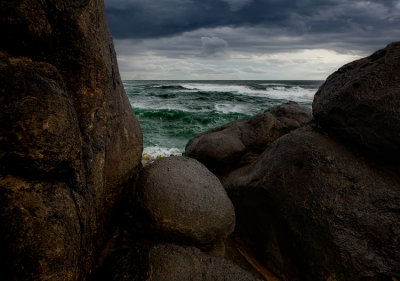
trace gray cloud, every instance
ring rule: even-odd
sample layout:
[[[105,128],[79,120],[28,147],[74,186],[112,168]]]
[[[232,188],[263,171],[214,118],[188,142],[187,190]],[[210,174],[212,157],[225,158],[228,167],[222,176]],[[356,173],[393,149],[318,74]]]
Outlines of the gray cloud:
[[[228,47],[228,43],[224,40],[220,38],[216,37],[201,37],[202,46],[203,54],[207,56],[218,55],[226,54],[225,53]]]
[[[299,41],[311,47],[321,44],[339,49],[350,47],[359,50],[371,51],[391,41],[397,41],[400,37],[400,6],[398,0],[369,1],[357,0],[231,0],[106,0],[106,10],[111,33],[115,39],[145,39],[170,37],[202,29],[212,29],[224,27],[241,28],[253,28],[253,30],[264,31],[258,36],[283,36],[296,38],[300,37],[307,38],[308,42],[304,39]],[[238,34],[241,40],[229,41],[230,47],[235,47],[245,44],[253,34]],[[266,48],[271,48],[276,43],[272,42]],[[265,38],[259,41],[265,43]]]
[[[232,11],[236,11],[239,10],[254,0],[221,0],[229,4],[230,7]]]
[[[187,73],[199,76],[204,73],[219,75],[229,72],[233,75],[252,74],[262,78],[264,74],[275,75],[269,77],[279,77],[282,73],[290,76],[295,74],[288,69],[282,72],[282,67],[291,65],[299,73],[304,72],[303,67],[312,56],[307,52],[307,59],[297,55],[306,50],[330,50],[341,58],[336,65],[334,60],[324,62],[324,58],[318,57],[309,68],[314,70],[316,77],[320,77],[334,70],[349,59],[367,55],[391,42],[400,40],[400,0],[210,0],[105,0],[107,17],[111,33],[114,38],[122,72],[128,73],[130,77],[148,77],[157,72],[159,77],[169,78],[168,73],[183,71],[173,77],[178,78]],[[276,54],[296,54],[292,60],[274,56]],[[190,66],[182,63],[187,60],[193,60]],[[321,53],[322,55],[333,56],[332,53]],[[142,74],[132,73],[140,69]],[[268,61],[259,59],[268,56]],[[219,63],[210,67],[215,62]]]

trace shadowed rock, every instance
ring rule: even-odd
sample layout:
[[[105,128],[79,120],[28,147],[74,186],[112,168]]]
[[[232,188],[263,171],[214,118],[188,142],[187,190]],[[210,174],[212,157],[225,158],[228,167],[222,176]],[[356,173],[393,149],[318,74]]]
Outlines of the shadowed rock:
[[[344,141],[349,141],[361,146],[370,154],[374,154],[391,161],[399,163],[400,155],[400,42],[395,42],[367,57],[347,64],[331,75],[327,79],[316,94],[313,103],[313,112],[316,122],[332,135],[340,137]]]
[[[248,119],[239,120],[211,130],[201,134],[190,140],[185,149],[185,156],[194,158],[206,165],[212,171],[218,174],[227,172],[255,161],[260,154],[276,139],[294,129],[301,127],[312,119],[311,110],[301,106],[293,102],[288,103],[273,107]]]
[[[237,217],[237,226],[235,232],[255,250],[260,261],[284,275],[289,280],[389,280],[400,277],[400,243],[398,239],[400,232],[400,178],[398,173],[358,156],[340,143],[306,126],[281,137],[268,148],[253,165],[231,174],[225,181],[225,186],[235,206]]]
[[[171,281],[222,281],[226,280],[233,281],[253,281],[260,280],[228,260],[207,255],[198,249],[194,247],[181,246],[173,244],[158,244],[150,246],[138,246],[116,250],[107,260],[95,280],[106,281],[112,280],[119,281],[147,280],[158,281],[166,280]]]
[[[149,274],[149,246],[135,246],[131,247],[127,247],[115,250],[109,255],[102,266],[94,276],[89,280],[98,281],[137,281],[148,280]]]
[[[238,281],[253,281],[260,280],[250,274],[231,262],[221,258],[213,257],[207,255],[196,248],[192,247],[184,247],[171,244],[161,244],[154,247],[149,251],[150,275],[148,280],[159,281],[163,280],[176,281],[186,280],[189,281],[221,281],[225,280]]]
[[[6,280],[76,280],[84,278],[90,269],[94,256],[106,237],[106,229],[116,201],[121,197],[124,190],[122,186],[135,175],[139,167],[142,149],[142,134],[121,83],[112,42],[106,26],[103,1],[97,0],[73,1],[46,1],[25,0],[21,1],[1,1],[0,6],[0,31],[4,39],[0,45],[0,103],[2,107],[0,114],[0,226],[0,255],[2,276]]]
[[[160,159],[145,167],[140,176],[136,191],[136,199],[149,216],[155,231],[168,238],[176,241],[205,246],[209,246],[224,239],[233,231],[235,223],[235,213],[231,202],[218,179],[199,162],[191,158],[174,156]]]

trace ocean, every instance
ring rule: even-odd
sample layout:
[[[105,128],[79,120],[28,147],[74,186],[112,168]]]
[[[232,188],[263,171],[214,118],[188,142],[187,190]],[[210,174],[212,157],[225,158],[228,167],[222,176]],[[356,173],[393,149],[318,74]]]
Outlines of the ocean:
[[[160,81],[124,80],[123,83],[130,102],[139,121],[143,132],[144,152],[154,157],[159,156],[179,155],[184,152],[185,146],[190,139],[200,133],[235,120],[246,118],[262,112],[271,107],[289,101],[294,101],[304,106],[311,107],[313,96],[323,81],[241,81],[185,81]]]

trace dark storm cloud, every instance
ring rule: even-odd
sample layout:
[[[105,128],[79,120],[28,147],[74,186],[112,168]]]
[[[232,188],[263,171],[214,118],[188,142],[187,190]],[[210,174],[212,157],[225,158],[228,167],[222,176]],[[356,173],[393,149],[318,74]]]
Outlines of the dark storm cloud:
[[[370,32],[374,30],[376,34],[385,29],[398,29],[400,25],[399,1],[392,0],[386,1],[322,0],[175,0],[105,0],[106,8],[110,29],[113,36],[118,39],[127,38],[153,38],[169,36],[202,28],[210,28],[222,26],[252,26],[279,27],[289,34],[348,32],[349,30]]]
[[[213,27],[226,24],[226,20],[223,17],[219,18],[217,14],[227,10],[229,7],[227,3],[222,1],[209,0],[197,1],[175,0],[105,0],[107,17],[111,33],[116,39],[139,38],[153,38],[169,36],[197,29],[203,27]]]

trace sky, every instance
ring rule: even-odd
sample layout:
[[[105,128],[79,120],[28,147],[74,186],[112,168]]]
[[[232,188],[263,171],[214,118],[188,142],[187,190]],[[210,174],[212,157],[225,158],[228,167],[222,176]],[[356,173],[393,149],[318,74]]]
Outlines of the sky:
[[[105,0],[108,25],[115,44],[122,79],[171,80],[322,80],[344,64],[368,55],[394,41],[400,40],[400,0],[361,1],[357,0]]]

